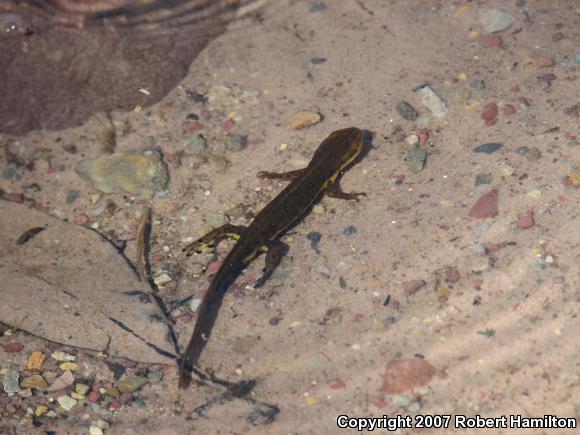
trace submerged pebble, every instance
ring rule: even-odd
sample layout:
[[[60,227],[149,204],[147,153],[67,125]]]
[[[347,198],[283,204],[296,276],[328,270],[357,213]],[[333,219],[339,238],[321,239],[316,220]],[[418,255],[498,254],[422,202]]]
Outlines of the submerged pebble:
[[[208,147],[206,139],[202,136],[198,134],[193,134],[188,136],[185,141],[184,150],[186,154],[202,154],[206,151]]]
[[[447,106],[445,102],[433,89],[430,85],[424,85],[414,90],[422,97],[422,104],[432,112],[434,116],[439,117],[444,117],[447,113]]]
[[[476,153],[480,153],[491,154],[498,150],[502,147],[502,144],[498,143],[485,143],[475,147],[473,151]]]
[[[77,400],[72,398],[73,397],[65,396],[61,396],[57,398],[57,401],[62,408],[66,411],[70,410],[77,405]]]
[[[235,152],[240,151],[247,147],[248,141],[247,136],[239,134],[228,134],[226,138],[226,149],[229,151],[233,151]]]
[[[491,174],[477,174],[475,178],[475,185],[476,187],[480,185],[487,184],[491,184],[493,177]]]
[[[498,213],[498,205],[499,191],[496,189],[494,189],[489,192],[481,196],[471,209],[468,215],[473,218],[482,219],[496,216]]]
[[[511,26],[515,22],[515,17],[507,13],[500,10],[494,9],[489,9],[481,11],[479,18],[480,23],[485,33],[492,33],[499,32],[505,30]]]
[[[91,182],[93,188],[104,193],[117,193],[126,192],[137,196],[152,197],[155,193],[165,191],[168,181],[168,173],[160,152],[154,149],[149,149],[122,153],[116,153],[93,160],[83,160],[76,166],[76,172],[83,178]]]
[[[148,383],[148,379],[144,377],[140,376],[128,375],[124,375],[117,383],[117,389],[122,393],[132,393],[136,391],[146,384]]]
[[[4,375],[2,381],[4,391],[8,394],[12,394],[20,392],[21,390],[19,383],[19,375],[18,371],[12,370],[8,370]]]
[[[417,172],[422,170],[425,166],[427,155],[426,151],[416,146],[411,146],[407,151],[407,166],[412,170]]]
[[[327,9],[327,7],[324,3],[319,1],[314,1],[316,2],[312,2],[309,8],[309,12],[313,13],[315,12],[319,12],[323,11]]]
[[[320,114],[313,112],[305,111],[301,111],[291,115],[289,120],[291,128],[295,130],[302,129],[320,122],[321,118]]]
[[[398,113],[402,117],[406,120],[410,121],[414,121],[417,117],[417,111],[408,103],[404,101],[402,101],[397,104],[395,108]]]

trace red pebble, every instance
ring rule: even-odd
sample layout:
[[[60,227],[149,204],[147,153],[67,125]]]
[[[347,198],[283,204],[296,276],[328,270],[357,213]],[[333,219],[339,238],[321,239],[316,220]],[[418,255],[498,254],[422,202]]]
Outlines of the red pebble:
[[[199,122],[195,121],[191,121],[193,122],[188,122],[184,125],[185,129],[190,131],[194,131],[198,130],[202,128],[202,126]]]
[[[76,215],[74,222],[78,225],[84,225],[88,223],[90,219],[88,215],[86,214],[81,214],[77,216]]]
[[[218,260],[211,262],[208,266],[206,270],[206,276],[211,276],[215,275],[221,266],[221,262]]]
[[[457,269],[453,267],[449,268],[445,271],[445,276],[444,278],[447,283],[456,283],[460,280],[460,275]]]
[[[515,93],[519,93],[520,91],[520,89],[519,85],[514,85],[510,90]]]
[[[329,381],[328,384],[331,389],[342,389],[346,388],[346,385],[344,381],[338,378],[337,378]]]
[[[480,44],[485,47],[496,48],[501,48],[503,43],[503,41],[501,37],[496,35],[481,35],[479,39]]]
[[[481,196],[474,206],[471,209],[468,215],[470,217],[478,219],[482,219],[496,216],[498,213],[498,206],[497,206],[499,194],[498,189],[494,189],[489,192]]]
[[[120,409],[122,407],[122,403],[119,401],[115,401],[110,404],[110,406],[111,408],[116,409]]]
[[[22,194],[18,193],[3,193],[2,196],[3,199],[9,201],[17,203],[22,203],[24,198]]]
[[[553,42],[557,42],[565,38],[564,34],[561,32],[557,32],[552,35],[552,40]]]
[[[231,119],[227,119],[222,125],[223,130],[227,133],[229,133],[235,126],[235,122]]]
[[[515,114],[516,110],[514,106],[510,104],[508,104],[504,106],[502,111],[505,116],[510,116],[514,114]]]
[[[544,81],[549,83],[552,81],[557,79],[557,77],[555,74],[551,73],[547,73],[537,77],[539,80]]]
[[[523,229],[532,227],[535,223],[534,219],[533,212],[531,209],[526,212],[518,215],[517,224],[518,228],[523,228]]]
[[[421,145],[425,145],[427,142],[429,136],[429,132],[427,129],[421,128],[418,133],[419,143]]]
[[[98,390],[92,390],[86,397],[88,401],[94,403],[98,401],[100,397],[100,394]]]
[[[490,126],[496,123],[497,122],[498,108],[498,107],[496,103],[488,103],[488,104],[484,106],[483,111],[481,115],[481,117],[485,122],[485,126]]]
[[[425,286],[426,282],[422,280],[409,280],[411,281],[407,281],[403,282],[403,288],[406,294],[411,295],[415,294],[418,290],[424,286]]]
[[[421,387],[429,383],[429,382],[437,372],[436,368],[424,359],[416,357],[410,358],[395,358],[389,361],[386,366],[386,371],[383,377],[383,390],[388,394],[398,394],[403,392]]]
[[[567,176],[566,176],[562,178],[561,181],[563,185],[563,186],[568,187],[573,187],[573,185],[569,177]]]
[[[10,342],[2,345],[4,351],[8,353],[14,353],[19,352],[25,347],[21,344],[16,342]]]

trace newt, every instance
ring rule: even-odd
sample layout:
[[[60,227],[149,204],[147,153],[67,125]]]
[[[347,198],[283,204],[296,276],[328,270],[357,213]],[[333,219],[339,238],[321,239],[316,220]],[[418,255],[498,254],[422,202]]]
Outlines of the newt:
[[[266,253],[263,275],[255,284],[256,288],[261,287],[270,276],[288,250],[288,246],[279,240],[280,236],[301,219],[324,193],[330,197],[358,201],[358,197],[366,193],[346,193],[341,190],[339,180],[343,172],[363,151],[363,130],[352,127],[333,132],[320,144],[306,168],[283,173],[260,171],[257,175],[261,178],[291,180],[289,184],[257,214],[248,227],[226,224],[215,229],[183,248],[188,256],[202,252],[209,247],[214,247],[226,238],[232,238],[238,241],[226,257],[213,279],[200,304],[192,336],[180,360],[179,387],[185,388],[190,384],[192,371],[209,336],[225,293],[244,267],[260,253]]]

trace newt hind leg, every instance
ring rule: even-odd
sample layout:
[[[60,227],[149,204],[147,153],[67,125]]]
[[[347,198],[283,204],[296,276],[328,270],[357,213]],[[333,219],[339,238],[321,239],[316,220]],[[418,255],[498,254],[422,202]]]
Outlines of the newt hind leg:
[[[262,287],[264,284],[270,277],[288,251],[288,245],[278,240],[268,241],[268,242],[259,249],[263,252],[266,252],[265,265],[262,276],[258,280],[254,286],[254,288]]]
[[[203,253],[206,249],[216,247],[223,239],[229,238],[237,240],[245,230],[246,226],[238,226],[230,224],[226,224],[212,230],[197,240],[188,244],[181,250],[187,253],[185,255],[190,256],[194,253]]]

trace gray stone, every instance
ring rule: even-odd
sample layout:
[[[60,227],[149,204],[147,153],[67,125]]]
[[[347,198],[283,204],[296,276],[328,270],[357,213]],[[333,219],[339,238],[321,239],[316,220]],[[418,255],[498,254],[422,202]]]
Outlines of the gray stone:
[[[422,104],[431,111],[434,116],[439,117],[444,117],[447,113],[447,106],[445,102],[433,89],[430,85],[424,85],[414,90],[422,97]]]
[[[196,263],[197,263],[203,266],[202,269],[205,268],[211,263],[217,259],[217,255],[215,254],[215,250],[212,248],[205,248],[207,249],[203,252],[196,255],[195,258]]]
[[[229,151],[240,151],[247,147],[247,136],[239,134],[228,134],[226,140],[226,149]]]
[[[404,101],[400,101],[395,107],[400,116],[404,118],[405,120],[410,121],[414,121],[417,117],[417,111],[408,103]]]
[[[502,31],[510,27],[515,21],[515,17],[507,13],[500,10],[494,9],[490,9],[481,11],[479,16],[479,20],[484,32],[488,34]]]
[[[485,143],[475,147],[473,151],[476,153],[480,153],[491,154],[496,151],[500,149],[503,145],[499,143]]]
[[[185,141],[184,150],[186,154],[203,154],[207,149],[207,142],[204,137],[198,134],[193,134],[195,135],[188,136]]]
[[[470,84],[471,87],[476,90],[481,91],[485,90],[485,84],[484,80],[472,80]]]
[[[79,192],[75,191],[69,191],[67,194],[66,198],[65,200],[66,204],[70,204],[74,202],[78,197],[79,196]]]
[[[14,370],[10,370],[5,373],[2,382],[4,391],[8,394],[12,394],[17,393],[21,391],[19,384],[19,373]]]
[[[418,147],[414,146],[407,149],[407,165],[411,170],[416,171],[420,171],[424,168],[426,161],[427,155],[426,151]]]
[[[155,368],[155,369],[150,370],[147,376],[147,378],[150,382],[155,383],[159,382],[163,379],[164,375],[164,374],[163,370],[159,368]]]
[[[216,228],[225,224],[229,222],[227,216],[221,213],[208,213],[205,218],[206,222],[211,226],[215,228]]]
[[[324,3],[319,1],[312,2],[309,8],[309,12],[313,13],[315,12],[319,12],[323,11],[327,9],[327,7]]]

